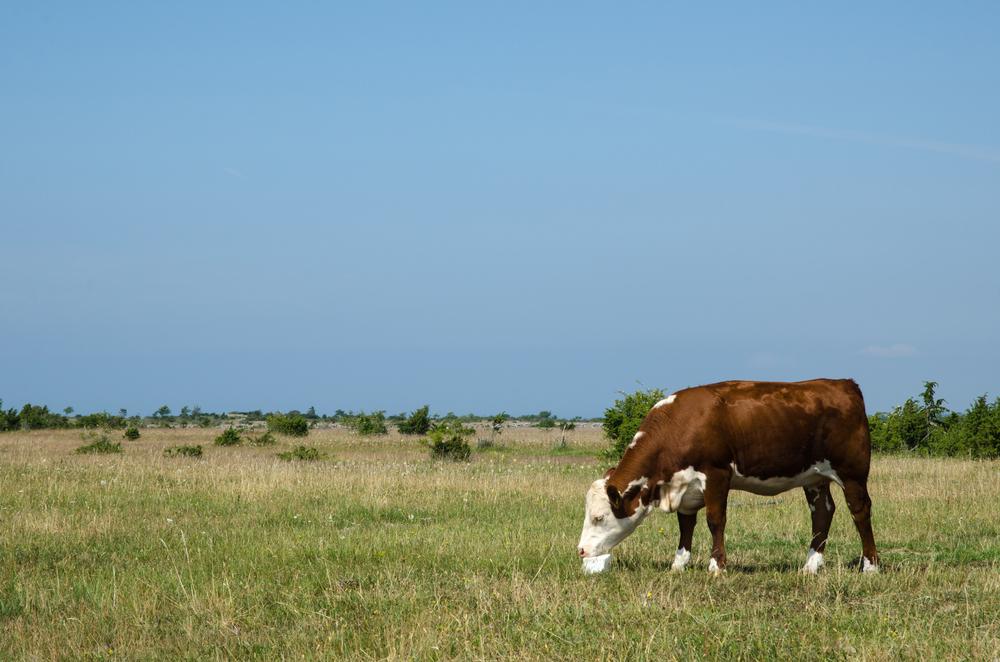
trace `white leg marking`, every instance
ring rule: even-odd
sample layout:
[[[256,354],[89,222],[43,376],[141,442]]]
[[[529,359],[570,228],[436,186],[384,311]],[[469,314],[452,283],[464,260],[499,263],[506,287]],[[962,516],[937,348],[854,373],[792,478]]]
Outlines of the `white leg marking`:
[[[713,556],[713,558],[711,558],[708,566],[708,570],[710,574],[718,576],[723,572],[719,567],[716,561]]]
[[[863,563],[862,568],[862,573],[879,573],[879,567],[874,563],[864,556],[862,562]]]
[[[676,551],[674,560],[672,564],[671,569],[675,571],[683,571],[689,562],[692,554],[684,548],[681,548]]]
[[[802,570],[803,573],[808,574],[817,574],[820,568],[824,566],[824,561],[823,554],[810,547],[808,552],[806,562]]]

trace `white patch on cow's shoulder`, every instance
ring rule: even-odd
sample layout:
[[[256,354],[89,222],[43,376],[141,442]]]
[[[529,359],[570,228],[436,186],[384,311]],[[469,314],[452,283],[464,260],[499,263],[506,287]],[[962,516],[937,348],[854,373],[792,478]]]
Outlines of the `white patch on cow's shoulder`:
[[[715,575],[719,575],[723,572],[719,567],[717,562],[714,557],[710,559],[708,567],[708,573]]]
[[[666,487],[660,490],[660,508],[668,512],[680,512],[686,514],[694,513],[704,505],[704,492],[706,477],[704,473],[695,470],[692,465],[685,469],[674,473]]]
[[[672,404],[676,398],[676,394],[671,394],[665,398],[660,400],[655,404],[654,403],[653,410],[662,406]]]
[[[878,565],[869,560],[867,557],[862,557],[862,573],[879,573],[879,569]]]
[[[676,551],[674,560],[672,564],[671,569],[675,571],[683,571],[689,562],[691,557],[691,552],[682,547]]]
[[[813,487],[829,481],[833,481],[842,486],[842,482],[828,460],[824,460],[814,464],[800,473],[793,476],[775,476],[763,478],[742,475],[735,463],[730,464],[733,471],[730,485],[732,489],[751,492],[760,495],[773,496],[797,487]]]
[[[632,442],[628,446],[628,448],[634,448],[641,437],[645,434],[643,431],[638,431],[634,436]]]
[[[803,573],[808,574],[817,574],[820,568],[824,566],[824,561],[823,554],[810,547],[808,552],[806,562],[802,570]]]

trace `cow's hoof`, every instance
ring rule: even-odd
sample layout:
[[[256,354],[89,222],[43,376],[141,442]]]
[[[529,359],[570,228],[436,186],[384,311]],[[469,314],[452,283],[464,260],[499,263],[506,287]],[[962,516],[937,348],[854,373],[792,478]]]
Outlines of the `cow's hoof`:
[[[810,549],[808,553],[806,562],[801,571],[802,574],[809,574],[814,575],[818,573],[820,569],[825,565],[824,561],[823,554],[812,549]]]
[[[722,575],[724,571],[724,568],[719,566],[715,558],[711,558],[708,567],[708,571],[710,575],[717,577]]]
[[[677,551],[673,562],[671,568],[672,571],[684,571],[691,558],[691,552],[682,548]]]
[[[862,573],[868,573],[877,574],[880,572],[879,567],[876,563],[871,562],[868,558],[862,557],[862,565],[861,569]]]

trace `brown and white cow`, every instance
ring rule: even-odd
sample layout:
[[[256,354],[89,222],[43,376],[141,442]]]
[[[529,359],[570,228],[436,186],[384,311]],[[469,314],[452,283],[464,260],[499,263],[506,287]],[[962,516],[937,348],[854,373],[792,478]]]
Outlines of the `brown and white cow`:
[[[689,562],[697,511],[704,507],[713,542],[708,571],[718,574],[727,566],[724,539],[728,492],[733,489],[771,496],[801,486],[812,514],[812,538],[803,572],[816,573],[823,564],[823,555],[834,510],[829,483],[840,484],[862,543],[862,571],[878,572],[878,558],[870,520],[871,502],[867,489],[871,450],[868,424],[862,394],[855,381],[820,379],[794,383],[731,381],[684,389],[660,401],[650,410],[618,465],[590,486],[586,496],[586,513],[578,550],[589,573],[606,568],[610,550],[632,532],[654,508],[677,513],[681,537],[672,567],[681,571]]]

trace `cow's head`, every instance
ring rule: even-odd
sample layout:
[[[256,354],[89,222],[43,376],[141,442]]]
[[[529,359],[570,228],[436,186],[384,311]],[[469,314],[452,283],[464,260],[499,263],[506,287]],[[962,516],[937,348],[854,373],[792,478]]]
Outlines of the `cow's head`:
[[[639,494],[647,479],[642,479],[632,482],[623,495],[615,486],[607,484],[607,477],[594,481],[586,493],[585,517],[578,547],[578,555],[583,558],[595,557],[609,553],[612,548],[631,534],[648,512],[649,508],[641,503]]]

